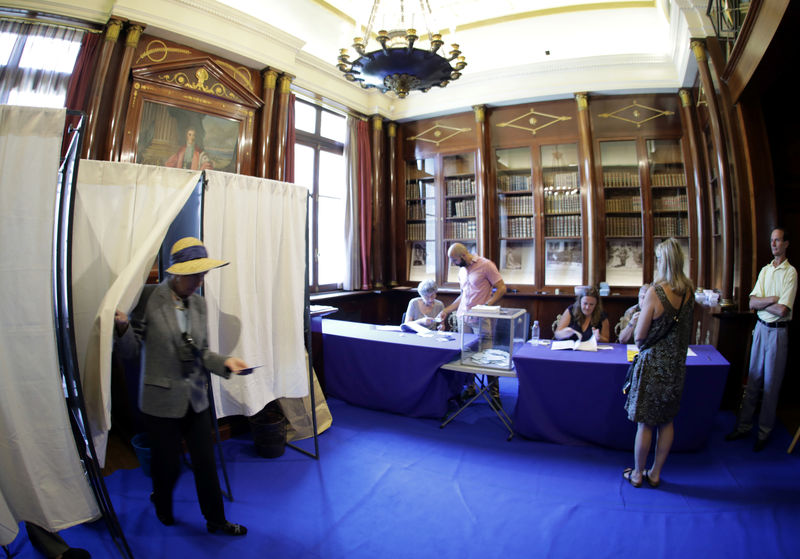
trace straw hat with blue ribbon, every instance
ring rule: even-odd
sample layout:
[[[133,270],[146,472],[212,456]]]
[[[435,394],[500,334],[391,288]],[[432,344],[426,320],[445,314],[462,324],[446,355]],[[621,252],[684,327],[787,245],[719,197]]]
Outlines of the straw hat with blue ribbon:
[[[166,269],[166,272],[173,275],[191,275],[206,272],[212,269],[221,267],[230,263],[227,261],[208,258],[208,253],[202,242],[198,239],[193,237],[184,237],[173,244],[170,254],[170,267]]]

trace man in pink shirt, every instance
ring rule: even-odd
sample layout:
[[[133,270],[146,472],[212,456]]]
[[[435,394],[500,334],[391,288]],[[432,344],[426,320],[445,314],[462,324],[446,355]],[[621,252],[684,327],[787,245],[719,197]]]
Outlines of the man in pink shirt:
[[[464,328],[477,329],[477,325],[466,324],[463,319],[466,312],[477,305],[494,305],[506,294],[506,286],[495,264],[486,258],[469,253],[466,247],[460,243],[455,243],[448,249],[448,255],[451,265],[460,267],[459,273],[460,295],[440,313],[439,317],[443,323],[455,309],[460,329]],[[498,378],[493,376],[489,380],[490,394],[499,404],[499,387]],[[474,384],[470,384],[464,397],[471,397],[475,392]]]

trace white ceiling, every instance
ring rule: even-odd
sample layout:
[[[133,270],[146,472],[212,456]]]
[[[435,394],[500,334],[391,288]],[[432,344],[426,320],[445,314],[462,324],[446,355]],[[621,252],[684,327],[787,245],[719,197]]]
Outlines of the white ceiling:
[[[366,114],[380,114],[396,121],[469,109],[474,104],[508,104],[522,101],[569,97],[578,92],[674,91],[693,82],[696,70],[689,46],[690,38],[708,36],[711,26],[705,15],[706,0],[429,0],[438,27],[444,27],[445,46],[457,42],[468,64],[461,78],[445,88],[413,93],[403,100],[346,82],[335,66],[339,48],[348,48],[368,18],[373,0],[5,0],[5,5],[38,9],[104,23],[112,15],[145,24],[146,33],[181,42],[256,68],[268,66],[295,75],[294,85]],[[420,0],[406,0],[406,10],[419,5]],[[400,0],[381,0],[382,6],[398,5]],[[420,33],[425,27],[413,21]]]

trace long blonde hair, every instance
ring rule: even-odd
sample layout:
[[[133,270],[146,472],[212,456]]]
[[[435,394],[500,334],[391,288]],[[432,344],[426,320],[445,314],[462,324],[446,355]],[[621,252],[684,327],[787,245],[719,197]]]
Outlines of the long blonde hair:
[[[669,238],[658,244],[656,248],[657,263],[654,284],[662,283],[669,285],[672,291],[681,294],[688,292],[692,292],[694,288],[692,282],[684,273],[684,254],[680,244],[675,238]]]

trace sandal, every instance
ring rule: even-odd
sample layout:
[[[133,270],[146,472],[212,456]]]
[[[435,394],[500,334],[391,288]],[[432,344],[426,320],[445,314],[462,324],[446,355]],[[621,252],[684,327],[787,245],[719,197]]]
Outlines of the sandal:
[[[658,488],[660,484],[660,479],[655,481],[650,478],[650,472],[649,470],[644,472],[643,477],[651,488]]]
[[[247,534],[247,528],[242,525],[236,524],[226,521],[223,523],[219,523],[207,521],[207,528],[208,532],[213,533],[220,531],[224,534],[234,536],[243,536]]]
[[[638,483],[633,480],[632,475],[634,468],[626,468],[623,472],[623,478],[629,482],[633,487],[638,488],[642,487],[643,480],[640,480]]]

